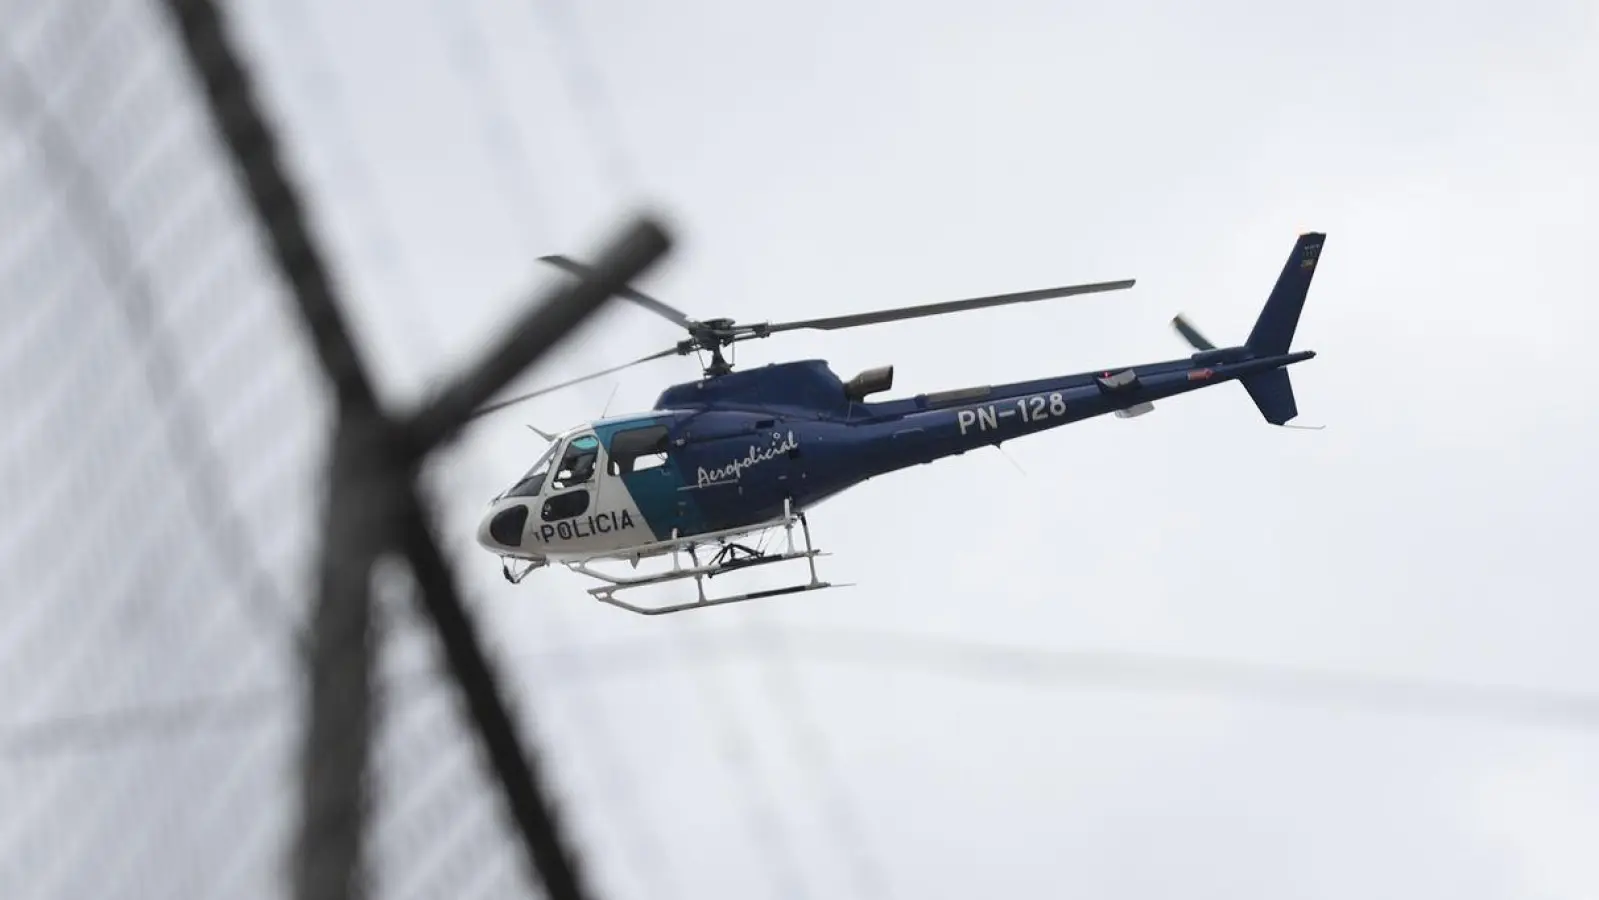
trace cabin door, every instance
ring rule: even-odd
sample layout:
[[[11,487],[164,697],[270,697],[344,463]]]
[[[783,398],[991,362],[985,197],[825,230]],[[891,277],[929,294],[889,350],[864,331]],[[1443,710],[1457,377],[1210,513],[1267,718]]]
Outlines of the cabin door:
[[[570,519],[590,513],[598,504],[599,473],[601,448],[598,439],[591,433],[583,433],[569,439],[553,468],[546,490],[546,499],[541,514],[542,521],[552,523]]]

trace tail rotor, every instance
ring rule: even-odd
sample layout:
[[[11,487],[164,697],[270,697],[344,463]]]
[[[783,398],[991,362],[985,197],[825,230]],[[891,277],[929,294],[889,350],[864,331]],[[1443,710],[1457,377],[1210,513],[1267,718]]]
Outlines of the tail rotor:
[[[1188,321],[1183,315],[1180,314],[1173,318],[1172,324],[1177,331],[1196,351],[1203,352],[1214,350],[1215,346],[1196,329]]]

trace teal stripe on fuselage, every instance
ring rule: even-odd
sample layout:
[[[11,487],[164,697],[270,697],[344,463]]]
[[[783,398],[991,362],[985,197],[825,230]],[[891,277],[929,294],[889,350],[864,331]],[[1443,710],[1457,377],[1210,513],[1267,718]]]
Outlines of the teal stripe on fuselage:
[[[620,479],[657,540],[668,540],[676,528],[680,534],[693,534],[703,530],[703,521],[692,491],[682,489],[688,484],[675,461],[669,455],[667,465],[621,475]],[[612,438],[617,432],[658,424],[670,424],[669,417],[641,416],[624,420],[611,421],[594,427],[609,459]]]

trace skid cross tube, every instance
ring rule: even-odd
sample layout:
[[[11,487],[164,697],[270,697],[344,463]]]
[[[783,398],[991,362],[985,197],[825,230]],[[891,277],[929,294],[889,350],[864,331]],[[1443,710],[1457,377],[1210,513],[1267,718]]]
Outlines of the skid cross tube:
[[[805,513],[794,511],[791,500],[785,500],[784,514],[754,526],[742,526],[681,538],[675,530],[672,538],[635,548],[636,557],[671,554],[671,569],[657,574],[641,576],[621,576],[598,570],[589,564],[603,559],[616,560],[614,556],[598,555],[563,563],[572,571],[606,583],[589,589],[588,593],[601,602],[641,615],[660,615],[796,593],[851,586],[824,581],[819,577],[815,559],[829,554],[814,547]],[[722,574],[796,560],[806,560],[809,577],[807,582],[721,597],[708,597],[704,581]],[[661,606],[641,606],[617,598],[618,592],[694,579],[697,596],[695,600]],[[734,538],[763,533],[775,528],[784,529],[786,546],[782,552],[763,553],[734,542]],[[716,555],[707,563],[700,563],[697,547],[718,544]],[[797,548],[793,532],[796,525],[800,527],[805,549]],[[684,567],[680,556],[687,553],[691,565]],[[736,555],[740,550],[746,555],[742,559]]]

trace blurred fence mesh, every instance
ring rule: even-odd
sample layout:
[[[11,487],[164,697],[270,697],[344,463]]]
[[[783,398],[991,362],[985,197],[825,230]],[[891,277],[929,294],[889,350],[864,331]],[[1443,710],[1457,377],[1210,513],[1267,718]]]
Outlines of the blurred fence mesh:
[[[0,898],[283,897],[294,830],[302,687],[295,640],[309,608],[331,399],[204,108],[162,8],[148,1],[0,3],[0,510]],[[369,842],[374,896],[525,896],[529,891],[500,809],[444,676],[411,676],[383,691],[373,768],[378,805]],[[426,634],[383,651],[435,656]],[[419,627],[409,612],[388,622],[389,632]],[[379,597],[384,609],[408,610],[409,597]]]

